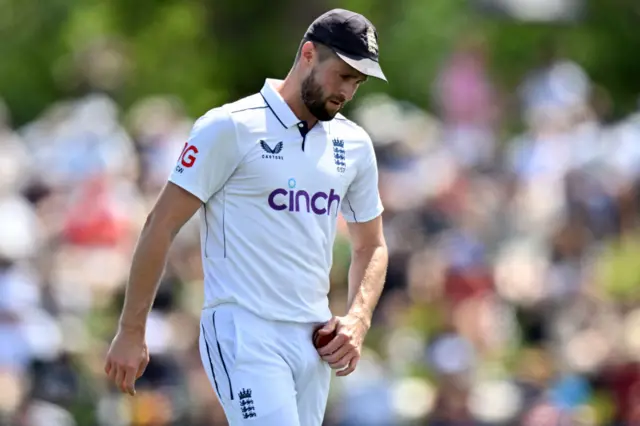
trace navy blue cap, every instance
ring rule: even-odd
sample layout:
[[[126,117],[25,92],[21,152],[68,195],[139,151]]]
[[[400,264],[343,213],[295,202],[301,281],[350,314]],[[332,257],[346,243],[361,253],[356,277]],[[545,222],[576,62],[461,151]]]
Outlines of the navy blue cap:
[[[318,17],[310,26],[305,34],[305,39],[322,44],[330,48],[343,60],[361,73],[387,81],[379,63],[378,35],[374,25],[363,15],[343,9],[333,9]]]

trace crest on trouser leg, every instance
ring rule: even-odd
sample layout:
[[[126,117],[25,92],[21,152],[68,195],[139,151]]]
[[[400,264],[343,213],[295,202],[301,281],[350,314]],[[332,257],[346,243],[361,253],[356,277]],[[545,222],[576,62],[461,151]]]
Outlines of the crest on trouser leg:
[[[252,397],[252,393],[251,389],[243,389],[237,394],[239,398],[241,411],[244,419],[256,417],[255,409],[254,404]]]

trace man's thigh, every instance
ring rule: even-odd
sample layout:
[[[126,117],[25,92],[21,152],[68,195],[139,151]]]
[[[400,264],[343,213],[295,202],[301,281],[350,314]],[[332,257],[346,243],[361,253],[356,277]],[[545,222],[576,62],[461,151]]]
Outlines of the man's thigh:
[[[295,395],[291,394],[286,398],[279,398],[277,408],[271,408],[264,410],[262,406],[255,410],[251,410],[249,405],[242,405],[242,401],[230,404],[224,407],[227,418],[230,426],[252,426],[256,425],[273,426],[303,426],[299,419]],[[268,404],[268,400],[262,402]]]
[[[290,366],[276,353],[270,336],[273,332],[266,323],[234,307],[224,307],[203,311],[201,322],[200,351],[204,368],[225,412],[230,426],[256,425],[273,426],[301,426],[298,415],[295,386]]]
[[[326,362],[322,361],[315,348],[310,344],[300,346],[300,354],[306,361],[304,371],[296,381],[297,387],[297,398],[298,412],[301,425],[308,426],[321,426],[324,419],[330,387],[331,375],[332,370]]]

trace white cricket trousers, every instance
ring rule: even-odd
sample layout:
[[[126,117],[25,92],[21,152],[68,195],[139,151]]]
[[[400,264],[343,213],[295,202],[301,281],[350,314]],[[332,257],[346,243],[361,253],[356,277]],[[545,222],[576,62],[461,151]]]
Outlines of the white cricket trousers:
[[[200,351],[203,365],[213,388],[224,410],[230,426],[258,425],[263,426],[322,426],[327,403],[331,374],[331,369],[326,362],[322,361],[312,343],[313,324],[268,321],[234,304],[225,304],[204,309],[201,316]]]

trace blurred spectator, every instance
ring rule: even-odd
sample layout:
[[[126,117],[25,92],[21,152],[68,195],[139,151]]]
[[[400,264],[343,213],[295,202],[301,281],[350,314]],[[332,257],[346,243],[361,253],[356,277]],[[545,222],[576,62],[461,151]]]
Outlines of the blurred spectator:
[[[488,167],[493,158],[496,143],[495,139],[499,116],[498,96],[488,75],[486,56],[487,45],[480,37],[464,35],[453,51],[450,58],[441,71],[437,80],[436,99],[445,130],[444,136],[447,146],[463,167]]]

